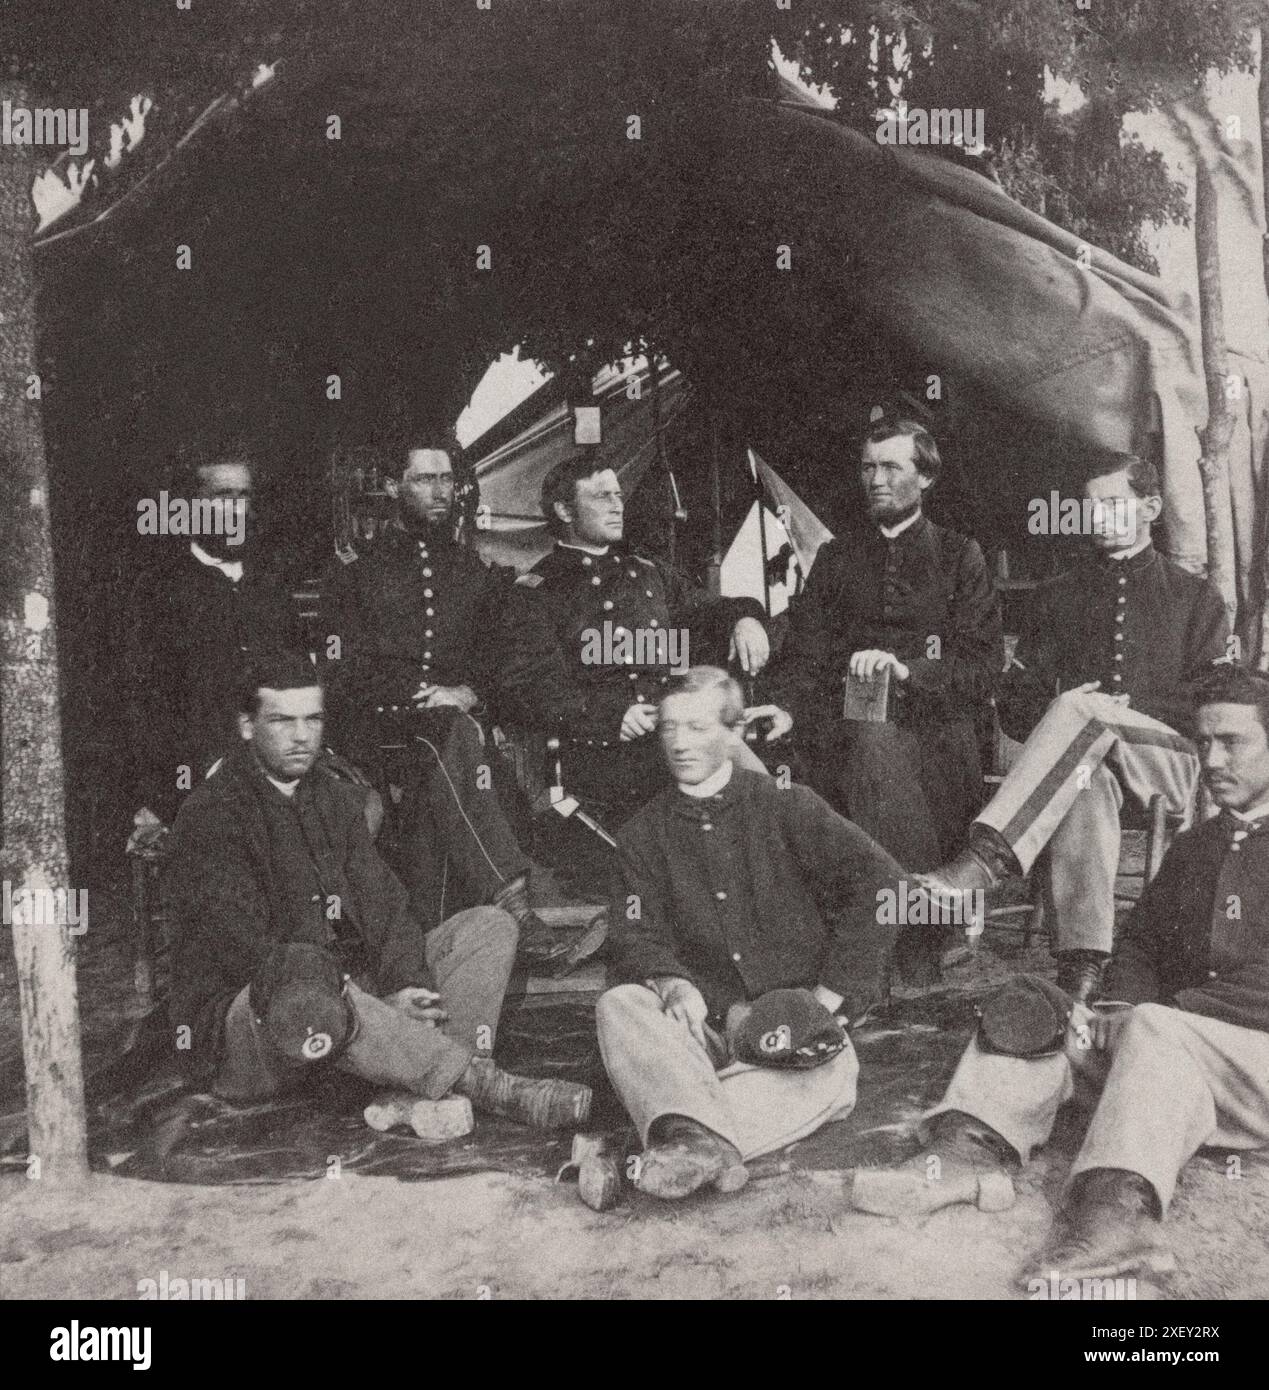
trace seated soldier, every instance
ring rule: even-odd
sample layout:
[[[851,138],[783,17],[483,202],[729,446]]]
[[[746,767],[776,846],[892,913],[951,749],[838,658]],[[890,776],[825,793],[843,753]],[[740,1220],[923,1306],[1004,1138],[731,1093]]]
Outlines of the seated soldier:
[[[1222,813],[1176,839],[1128,922],[1108,969],[1108,999],[1091,1010],[1035,977],[1023,977],[984,1005],[979,1035],[968,1045],[942,1102],[925,1118],[928,1149],[896,1171],[861,1170],[855,1181],[855,1206],[883,1214],[916,1213],[1000,1191],[1008,1173],[1048,1140],[1059,1106],[1082,1091],[1101,1092],[1067,1186],[1067,1232],[1051,1239],[1022,1279],[1113,1277],[1141,1268],[1163,1271],[1175,1264],[1160,1227],[1183,1167],[1201,1146],[1256,1150],[1269,1143],[1269,677],[1221,662],[1204,679],[1198,702],[1196,736],[1204,781]]]
[[[529,896],[529,862],[509,821],[499,789],[501,763],[487,734],[496,655],[490,638],[510,584],[456,538],[457,511],[454,469],[445,448],[401,448],[385,484],[396,505],[396,520],[358,555],[342,555],[326,583],[328,615],[324,654],[331,677],[331,711],[337,746],[365,768],[376,767],[381,743],[402,744],[403,828],[396,859],[416,916],[430,926],[459,907],[490,903],[512,914],[520,930],[520,960],[549,974],[564,973],[603,945],[602,923],[571,940],[547,927],[532,909]]]
[[[975,728],[975,712],[987,705],[1003,661],[999,608],[978,542],[931,522],[923,510],[943,468],[936,442],[917,421],[882,418],[870,428],[861,445],[857,474],[866,513],[818,551],[804,591],[791,603],[789,636],[768,681],[776,699],[790,709],[813,770],[813,784],[838,811],[860,825],[910,870],[928,871],[956,850],[982,800],[982,777]],[[878,722],[842,717],[844,684],[849,677],[871,681],[889,673],[888,713]]]
[[[661,792],[619,832],[620,868],[612,913],[616,985],[596,1005],[599,1040],[605,1066],[645,1145],[636,1180],[640,1189],[662,1198],[680,1198],[708,1183],[733,1191],[746,1181],[745,1161],[799,1139],[853,1110],[858,1066],[845,1026],[858,1021],[879,996],[881,975],[895,931],[878,924],[878,889],[900,871],[890,855],[809,789],[736,767],[728,755],[744,705],[739,686],[721,670],[701,666],[683,677],[661,701],[657,733],[676,786]]]
[[[668,783],[654,738],[659,698],[673,673],[714,652],[719,660],[737,659],[746,674],[757,675],[770,656],[761,603],[749,598],[712,599],[664,563],[637,555],[624,544],[624,497],[616,473],[593,456],[577,455],[555,464],[542,483],[541,510],[556,543],[553,550],[517,579],[507,603],[503,629],[500,689],[509,715],[525,727],[562,741],[568,790],[593,808],[611,832]],[[730,755],[741,765],[759,771],[763,764],[741,739],[736,741]]]
[[[936,441],[916,420],[880,419],[869,429],[860,447],[858,475],[865,513],[818,551],[805,590],[789,607],[789,635],[769,682],[775,700],[789,707],[814,786],[836,810],[866,831],[910,870],[928,871],[955,851],[983,798],[975,719],[987,706],[1003,659],[999,607],[978,542],[929,520],[923,510],[943,468]],[[930,986],[938,979],[951,935],[923,927],[902,933],[896,959],[909,983]],[[884,677],[889,692],[880,719],[844,718],[847,682],[876,686]]]
[[[263,658],[244,680],[239,713],[240,744],[220,768],[191,794],[178,813],[164,888],[173,935],[172,1023],[191,1077],[230,1101],[260,1100],[308,1080],[316,1068],[332,1066],[436,1102],[451,1092],[469,1097],[472,1107],[544,1127],[582,1125],[589,1111],[590,1090],[566,1082],[520,1078],[499,1070],[490,1056],[518,937],[513,918],[493,906],[465,910],[426,934],[409,909],[405,890],[373,849],[358,791],[314,769],[323,730],[323,692],[316,669],[303,657]]]
[[[1164,796],[1169,811],[1189,819],[1199,772],[1192,727],[1191,682],[1212,660],[1227,656],[1228,624],[1220,596],[1212,582],[1189,573],[1154,549],[1150,532],[1163,504],[1154,466],[1132,455],[1100,452],[1088,464],[1083,496],[1090,512],[1092,554],[1037,592],[998,705],[1002,727],[1011,738],[1024,741],[996,793],[971,823],[963,850],[929,877],[933,893],[985,890],[1002,878],[1037,866],[1059,966],[1058,983],[1082,1002],[1096,995],[1113,944],[1115,880],[1119,861],[1123,801],[1145,807],[1154,793]]]

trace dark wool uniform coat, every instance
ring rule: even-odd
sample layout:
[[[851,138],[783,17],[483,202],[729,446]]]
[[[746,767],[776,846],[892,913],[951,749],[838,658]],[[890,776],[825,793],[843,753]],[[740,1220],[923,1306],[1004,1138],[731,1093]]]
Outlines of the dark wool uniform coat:
[[[983,799],[976,715],[987,707],[1004,660],[997,599],[978,543],[921,517],[891,538],[862,519],[819,549],[805,589],[790,605],[790,633],[766,687],[794,716],[794,737],[808,759],[812,783],[838,808],[878,838],[910,868],[929,869],[954,850]],[[908,681],[892,680],[886,726],[842,720],[844,686],[851,654],[868,649],[891,651],[910,669]]]
[[[232,756],[188,797],[180,809],[164,877],[164,900],[172,935],[171,1019],[174,1027],[189,1026],[192,1046],[181,1055],[196,1079],[207,1082],[215,1072],[228,1007],[278,942],[302,941],[331,948],[349,974],[364,976],[371,991],[382,996],[409,985],[425,985],[424,932],[408,908],[406,891],[377,854],[368,835],[361,792],[314,769],[301,779],[290,799],[274,788],[242,742]]]
[[[517,581],[507,605],[502,689],[519,718],[529,726],[586,746],[608,746],[618,741],[623,714],[633,702],[657,702],[673,673],[665,662],[588,663],[588,633],[602,633],[607,623],[612,633],[687,629],[690,664],[725,663],[732,628],[743,615],[764,620],[763,606],[753,599],[713,599],[668,566],[615,546],[602,556],[560,544]]]
[[[1105,997],[1132,1002],[1161,1002],[1232,1024],[1269,1032],[1269,820],[1252,829],[1225,812],[1175,839],[1155,880],[1147,887],[1120,936],[1108,974]]]
[[[837,814],[812,789],[737,768],[724,788],[714,796],[697,800],[674,788],[660,793],[619,832],[620,870],[612,904],[614,983],[672,976],[691,980],[706,998],[712,1018],[722,1021],[730,1004],[779,988],[823,985],[844,997],[847,1018],[856,1018],[880,997],[882,972],[895,936],[895,914],[881,911],[881,892],[894,890],[900,870],[895,860],[857,827]]]
[[[276,560],[253,551],[245,554],[242,578],[235,584],[219,569],[200,562],[186,547],[174,547],[133,580],[124,611],[124,670],[130,693],[130,735],[137,805],[146,804],[169,824],[184,794],[178,787],[178,767],[190,768],[184,791],[196,786],[209,766],[238,742],[236,721],[239,678],[254,655],[282,648],[301,652],[306,648],[297,611]]]
[[[911,671],[908,682],[892,682],[892,719],[901,725],[916,728],[966,720],[991,697],[1004,660],[998,604],[981,550],[976,541],[921,518],[891,539],[874,526],[860,521],[819,549],[804,591],[790,606],[790,632],[771,682],[802,726],[840,720],[849,657],[858,650],[891,650]]]
[[[1132,707],[1190,738],[1193,732],[1191,681],[1209,662],[1225,656],[1229,625],[1218,590],[1205,579],[1190,573],[1149,546],[1123,562],[1095,554],[1036,591],[998,704],[1002,729],[1012,737],[1023,741],[1057,693],[1097,680],[1106,694],[1128,693]]]
[[[628,814],[667,779],[655,736],[622,744],[619,733],[624,712],[635,702],[657,703],[674,673],[664,660],[588,661],[603,633],[643,636],[670,629],[688,638],[678,649],[694,665],[726,663],[732,629],[742,616],[764,620],[762,605],[751,599],[712,599],[671,567],[615,546],[602,556],[560,544],[514,583],[502,631],[502,706],[514,721],[564,744],[566,782],[577,794],[615,808],[614,815]],[[634,655],[653,656],[651,644]]]
[[[421,684],[470,685],[484,704],[490,700],[496,679],[497,653],[494,638],[511,580],[510,573],[486,565],[473,550],[431,533],[390,527],[348,564],[336,564],[326,585],[326,670],[331,692],[332,738],[358,758],[366,758],[373,743],[379,707],[407,706]]]

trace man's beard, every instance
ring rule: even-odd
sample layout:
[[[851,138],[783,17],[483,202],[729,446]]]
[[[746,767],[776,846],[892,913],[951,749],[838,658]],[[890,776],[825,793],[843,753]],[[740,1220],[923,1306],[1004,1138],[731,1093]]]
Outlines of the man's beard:
[[[425,513],[417,513],[405,507],[401,509],[403,524],[412,535],[436,544],[440,544],[453,539],[454,525],[454,508],[452,504],[445,513],[434,518]]]
[[[868,505],[868,516],[872,523],[883,526],[894,526],[906,521],[921,510],[921,500],[917,499],[905,507],[901,507],[892,503]]]

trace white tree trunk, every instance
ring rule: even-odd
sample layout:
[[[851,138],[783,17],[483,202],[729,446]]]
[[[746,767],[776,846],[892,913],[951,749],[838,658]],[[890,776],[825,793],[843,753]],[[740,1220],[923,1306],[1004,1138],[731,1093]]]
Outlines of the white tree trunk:
[[[1226,392],[1228,365],[1224,328],[1215,182],[1200,150],[1196,153],[1195,235],[1204,375],[1207,387],[1208,415],[1206,426],[1199,432],[1202,454],[1199,463],[1205,507],[1209,579],[1219,588],[1232,627],[1237,621],[1237,600],[1234,534],[1229,479],[1229,448],[1235,421]]]
[[[8,893],[19,984],[28,1109],[30,1176],[44,1180],[74,1180],[87,1174],[87,1152],[74,944],[64,911],[44,925],[27,894],[60,890],[63,905],[71,892],[64,820],[64,794],[48,478],[38,393],[35,345],[35,286],[31,244],[35,218],[30,198],[34,164],[28,146],[0,144],[0,644],[0,748],[3,845],[0,861]],[[27,107],[32,104],[24,83],[0,78],[0,100]]]

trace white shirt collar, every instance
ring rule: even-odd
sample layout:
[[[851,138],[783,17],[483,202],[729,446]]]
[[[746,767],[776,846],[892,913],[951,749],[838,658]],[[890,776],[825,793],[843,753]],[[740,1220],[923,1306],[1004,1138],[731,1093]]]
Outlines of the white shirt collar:
[[[892,526],[887,526],[879,523],[878,528],[887,539],[893,539],[916,523],[922,517],[922,512],[919,507],[912,515],[902,522]]]
[[[1241,820],[1250,823],[1256,822],[1269,817],[1269,803],[1265,803],[1246,811],[1232,811],[1232,815]]]
[[[1111,563],[1122,563],[1134,557],[1146,549],[1151,543],[1151,531],[1146,530],[1145,534],[1141,537],[1130,547],[1120,551],[1107,553]]]
[[[680,791],[691,797],[701,799],[717,794],[730,782],[734,765],[728,757],[715,772],[701,782],[694,784],[678,784]]]
[[[243,572],[243,562],[239,560],[229,561],[212,555],[205,550],[195,541],[190,541],[190,553],[201,563],[208,566],[220,569],[235,584],[241,580]]]
[[[556,543],[562,548],[578,550],[590,555],[597,556],[606,555],[611,547],[606,545],[602,547],[595,547],[574,543],[560,541]]]
[[[289,797],[293,795],[298,784],[299,778],[288,782],[281,781],[266,773],[266,777],[278,790],[283,795]]]

